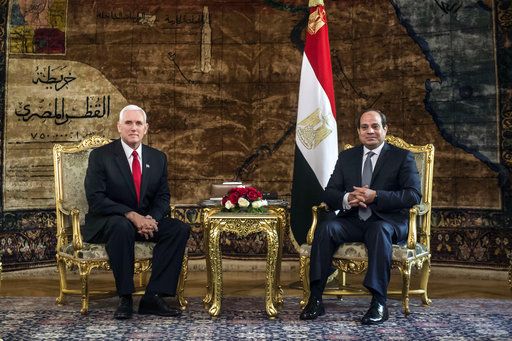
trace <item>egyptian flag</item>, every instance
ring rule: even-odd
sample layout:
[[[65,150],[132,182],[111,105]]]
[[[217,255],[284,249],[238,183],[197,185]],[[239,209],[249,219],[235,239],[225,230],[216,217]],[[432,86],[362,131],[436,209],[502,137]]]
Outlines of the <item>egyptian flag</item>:
[[[309,17],[301,73],[296,131],[296,142],[291,205],[291,226],[294,238],[300,244],[304,243],[312,220],[311,207],[320,203],[322,194],[333,170],[338,156],[338,142],[332,71],[326,14],[324,8],[323,0],[309,0]]]

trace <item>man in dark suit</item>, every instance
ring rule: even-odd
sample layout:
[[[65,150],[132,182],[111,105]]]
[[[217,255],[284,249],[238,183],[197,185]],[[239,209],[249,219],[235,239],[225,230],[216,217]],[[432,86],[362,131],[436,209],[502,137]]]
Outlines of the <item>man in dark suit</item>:
[[[132,318],[134,283],[134,241],[151,241],[156,242],[153,252],[151,276],[144,295],[139,303],[139,313],[166,316],[179,316],[182,310],[170,306],[162,297],[175,295],[185,249],[191,228],[178,220],[168,218],[170,195],[167,180],[167,160],[165,154],[141,143],[148,129],[146,113],[139,106],[129,105],[121,110],[117,127],[121,138],[91,151],[85,182],[85,187],[89,210],[85,218],[85,225],[82,231],[85,241],[93,243],[105,243],[111,267],[113,271],[120,302],[114,316],[117,320]]]
[[[362,319],[362,324],[380,324],[388,319],[386,300],[392,260],[392,243],[406,240],[407,234],[409,208],[420,202],[421,195],[419,174],[412,153],[386,143],[385,138],[387,131],[386,115],[377,110],[370,110],[361,114],[356,123],[361,145],[341,152],[333,172],[324,192],[324,200],[331,210],[339,210],[337,216],[320,223],[316,229],[310,257],[310,277],[311,293],[308,303],[300,314],[300,318],[306,320],[315,319],[325,313],[322,301],[322,294],[329,276],[333,270],[331,263],[333,255],[340,245],[347,242],[364,242],[368,250],[368,268],[363,284],[373,295],[370,307]]]

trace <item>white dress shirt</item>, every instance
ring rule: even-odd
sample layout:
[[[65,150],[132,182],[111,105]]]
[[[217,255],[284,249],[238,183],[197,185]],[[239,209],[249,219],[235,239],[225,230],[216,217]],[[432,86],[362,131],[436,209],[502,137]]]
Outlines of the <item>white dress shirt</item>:
[[[372,151],[375,154],[371,156],[372,170],[374,170],[376,163],[384,145],[384,143],[381,143],[378,147],[372,150],[369,149],[365,146],[363,146],[363,157],[361,167],[361,175],[363,171],[364,164],[366,160],[368,152]],[[348,202],[348,199],[349,193],[345,193],[344,197],[343,198],[343,209],[346,210],[352,209]]]
[[[133,149],[129,146],[121,139],[122,146],[130,166],[130,170],[132,171],[133,154],[132,156],[132,154],[134,149]],[[139,164],[141,168],[141,175],[143,170],[142,163],[142,144],[139,144],[138,148],[134,150],[136,150],[137,151],[139,160]]]

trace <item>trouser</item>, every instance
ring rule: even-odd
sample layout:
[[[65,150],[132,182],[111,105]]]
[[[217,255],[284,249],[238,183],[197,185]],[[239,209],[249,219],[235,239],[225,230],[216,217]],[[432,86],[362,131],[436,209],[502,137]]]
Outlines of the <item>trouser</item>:
[[[118,295],[126,295],[134,292],[133,276],[134,276],[135,241],[148,241],[156,243],[153,252],[151,277],[146,288],[146,292],[175,296],[185,250],[190,231],[190,226],[176,219],[164,218],[158,222],[158,231],[154,233],[153,237],[147,240],[137,232],[133,224],[125,216],[114,215],[109,218],[102,231],[93,238],[92,243],[106,243],[106,249],[114,276]]]
[[[363,285],[373,293],[380,295],[385,299],[389,282],[392,258],[392,245],[396,235],[393,225],[373,215],[365,222],[356,217],[337,217],[321,222],[316,229],[310,256],[310,275],[311,295],[320,299],[325,288],[329,276],[332,272],[332,257],[341,244],[352,242],[362,242],[366,245],[368,252],[368,267]]]

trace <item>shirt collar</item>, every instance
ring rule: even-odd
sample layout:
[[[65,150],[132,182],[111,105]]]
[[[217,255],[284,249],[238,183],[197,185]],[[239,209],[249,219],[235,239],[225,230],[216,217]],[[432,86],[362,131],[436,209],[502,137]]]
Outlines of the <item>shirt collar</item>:
[[[383,142],[376,148],[372,150],[369,149],[365,146],[363,146],[363,156],[366,156],[369,151],[372,151],[378,157],[381,152],[384,145],[384,142]]]
[[[133,149],[129,146],[121,139],[121,143],[127,159],[130,159],[132,155]],[[140,160],[142,160],[142,143],[141,143],[136,150],[138,154]]]

